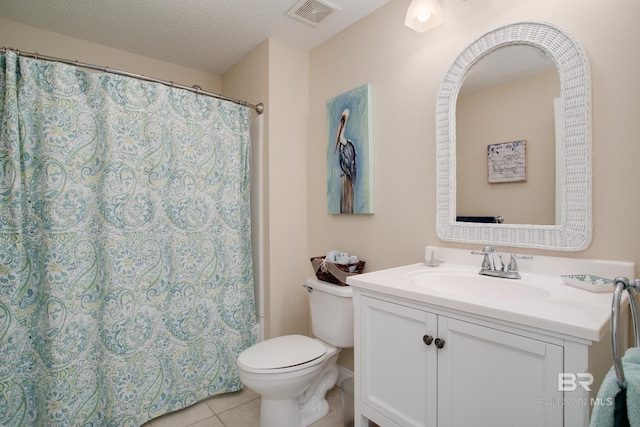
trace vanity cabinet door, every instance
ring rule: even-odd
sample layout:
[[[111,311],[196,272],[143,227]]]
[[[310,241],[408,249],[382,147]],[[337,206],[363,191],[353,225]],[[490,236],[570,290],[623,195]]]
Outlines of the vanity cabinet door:
[[[563,372],[563,348],[549,343],[462,321],[441,316],[438,320],[439,336],[444,338],[445,346],[438,351],[438,426],[465,427],[476,425],[493,426],[563,426],[563,412],[561,402],[562,394],[558,389],[558,373]]]
[[[360,353],[362,370],[361,381],[361,402],[399,425],[406,426],[435,426],[437,422],[437,359],[435,344],[429,338],[436,339],[437,327],[437,315],[368,297],[363,297],[360,315],[362,349]]]

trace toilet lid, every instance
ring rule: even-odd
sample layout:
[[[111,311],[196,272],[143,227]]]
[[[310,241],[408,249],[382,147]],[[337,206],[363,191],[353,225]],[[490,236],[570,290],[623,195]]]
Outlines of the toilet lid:
[[[312,338],[300,335],[287,335],[266,340],[256,344],[241,353],[238,357],[238,362],[245,366],[255,369],[274,369],[285,368],[303,364],[319,358],[327,352],[327,348],[323,344]]]

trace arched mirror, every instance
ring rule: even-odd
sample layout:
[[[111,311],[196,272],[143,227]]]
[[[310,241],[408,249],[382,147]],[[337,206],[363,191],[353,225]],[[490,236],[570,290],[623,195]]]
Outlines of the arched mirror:
[[[588,59],[582,47],[573,36],[555,25],[541,22],[521,22],[503,26],[480,37],[458,56],[444,78],[438,99],[437,113],[437,232],[441,240],[557,250],[583,250],[590,244],[592,231],[591,180],[591,89]],[[486,222],[499,217],[503,223]]]

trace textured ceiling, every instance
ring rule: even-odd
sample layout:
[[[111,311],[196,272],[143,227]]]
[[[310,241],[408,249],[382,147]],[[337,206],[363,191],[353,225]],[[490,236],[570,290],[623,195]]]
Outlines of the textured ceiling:
[[[314,27],[286,15],[299,0],[0,0],[0,17],[77,38],[161,60],[216,74],[221,75],[266,39],[272,38],[309,51],[391,0],[328,0],[339,9]]]

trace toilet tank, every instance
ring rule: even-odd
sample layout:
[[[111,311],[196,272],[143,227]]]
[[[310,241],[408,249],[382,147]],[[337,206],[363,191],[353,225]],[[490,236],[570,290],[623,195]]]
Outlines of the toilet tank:
[[[339,286],[310,277],[306,282],[310,305],[312,329],[314,336],[327,343],[339,348],[351,348],[354,344],[354,324],[353,289],[348,286]]]

